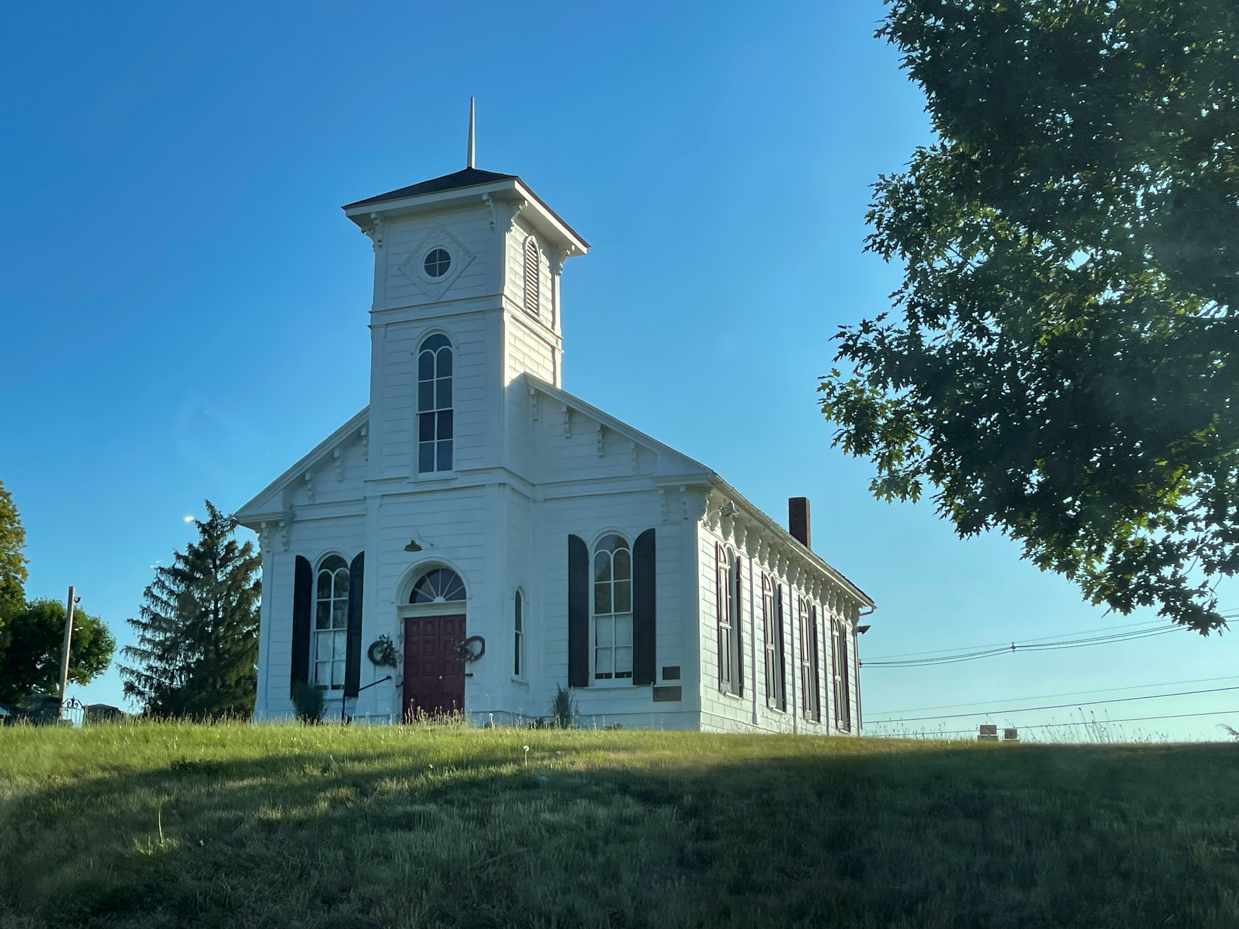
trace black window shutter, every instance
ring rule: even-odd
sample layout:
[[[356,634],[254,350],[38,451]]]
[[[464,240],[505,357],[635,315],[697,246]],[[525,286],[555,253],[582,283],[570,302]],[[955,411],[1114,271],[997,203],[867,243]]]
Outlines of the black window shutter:
[[[568,541],[568,684],[573,687],[585,687],[589,684],[590,608],[589,588],[590,582],[589,557],[588,549],[583,539],[569,534]]]
[[[738,695],[744,695],[744,677],[743,673],[744,655],[744,648],[742,634],[743,601],[742,596],[742,559],[737,552],[734,563],[735,572],[734,601],[733,636],[735,659],[735,688],[734,692]]]
[[[823,719],[822,707],[822,699],[820,675],[819,638],[818,616],[816,605],[810,605],[810,621],[813,645],[812,652],[812,674],[814,693],[814,718],[817,722]]]
[[[722,578],[722,561],[721,546],[716,542],[715,551],[716,611],[716,637],[718,657],[718,673],[720,685],[730,686],[728,643],[724,640],[723,629],[725,612],[725,605],[726,585]]]
[[[778,674],[780,679],[779,690],[779,709],[786,712],[787,706],[786,652],[785,645],[783,600],[782,596],[783,590],[781,585],[774,584],[775,613],[777,626]]]
[[[313,573],[310,563],[304,556],[296,556],[293,597],[293,620],[290,689],[290,694],[297,684],[308,682],[309,671]]]
[[[637,537],[633,549],[633,685],[654,684],[656,672],[656,553],[655,530],[651,528]]]
[[[360,552],[352,561],[349,571],[349,593],[347,619],[346,660],[344,691],[344,697],[355,697],[359,693],[361,662],[363,605],[364,593],[364,552]]]

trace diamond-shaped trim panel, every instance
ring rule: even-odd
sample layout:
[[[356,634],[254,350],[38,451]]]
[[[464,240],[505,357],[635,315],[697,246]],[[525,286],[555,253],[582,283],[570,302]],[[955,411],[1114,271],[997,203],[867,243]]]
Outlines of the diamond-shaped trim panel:
[[[431,301],[439,301],[476,256],[461,241],[443,226],[436,226],[427,234],[398,267],[400,272],[428,296]],[[447,274],[439,278],[432,278],[425,272],[424,261],[427,254],[436,247],[446,249],[451,256],[451,264]]]

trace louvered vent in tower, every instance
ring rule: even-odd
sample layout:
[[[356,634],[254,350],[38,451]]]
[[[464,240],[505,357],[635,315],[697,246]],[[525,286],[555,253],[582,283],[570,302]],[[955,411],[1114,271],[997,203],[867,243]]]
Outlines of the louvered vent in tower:
[[[524,306],[527,312],[537,316],[540,309],[540,266],[538,245],[534,236],[530,235],[525,241],[524,248]]]

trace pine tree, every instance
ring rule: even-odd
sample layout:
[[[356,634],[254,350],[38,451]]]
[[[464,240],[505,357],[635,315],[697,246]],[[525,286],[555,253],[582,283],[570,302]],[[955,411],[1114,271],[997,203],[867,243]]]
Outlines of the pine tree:
[[[251,714],[255,698],[259,619],[260,582],[255,576],[262,562],[249,541],[239,545],[234,536],[236,522],[206,501],[208,520],[195,522],[200,538],[187,546],[185,554],[176,551],[173,566],[156,568],[156,579],[146,588],[139,618],[126,620],[137,632],[138,642],[122,651],[135,665],[120,667],[126,695],[140,702],[148,715],[206,718]]]

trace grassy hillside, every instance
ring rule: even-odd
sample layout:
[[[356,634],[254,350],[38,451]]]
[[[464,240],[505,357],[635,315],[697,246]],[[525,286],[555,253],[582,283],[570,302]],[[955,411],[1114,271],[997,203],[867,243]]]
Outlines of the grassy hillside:
[[[455,728],[315,728],[145,724],[72,730],[0,729],[0,927],[81,926],[377,927],[596,926],[1035,927],[1239,927],[1239,745],[1023,746],[658,733],[483,730]]]

